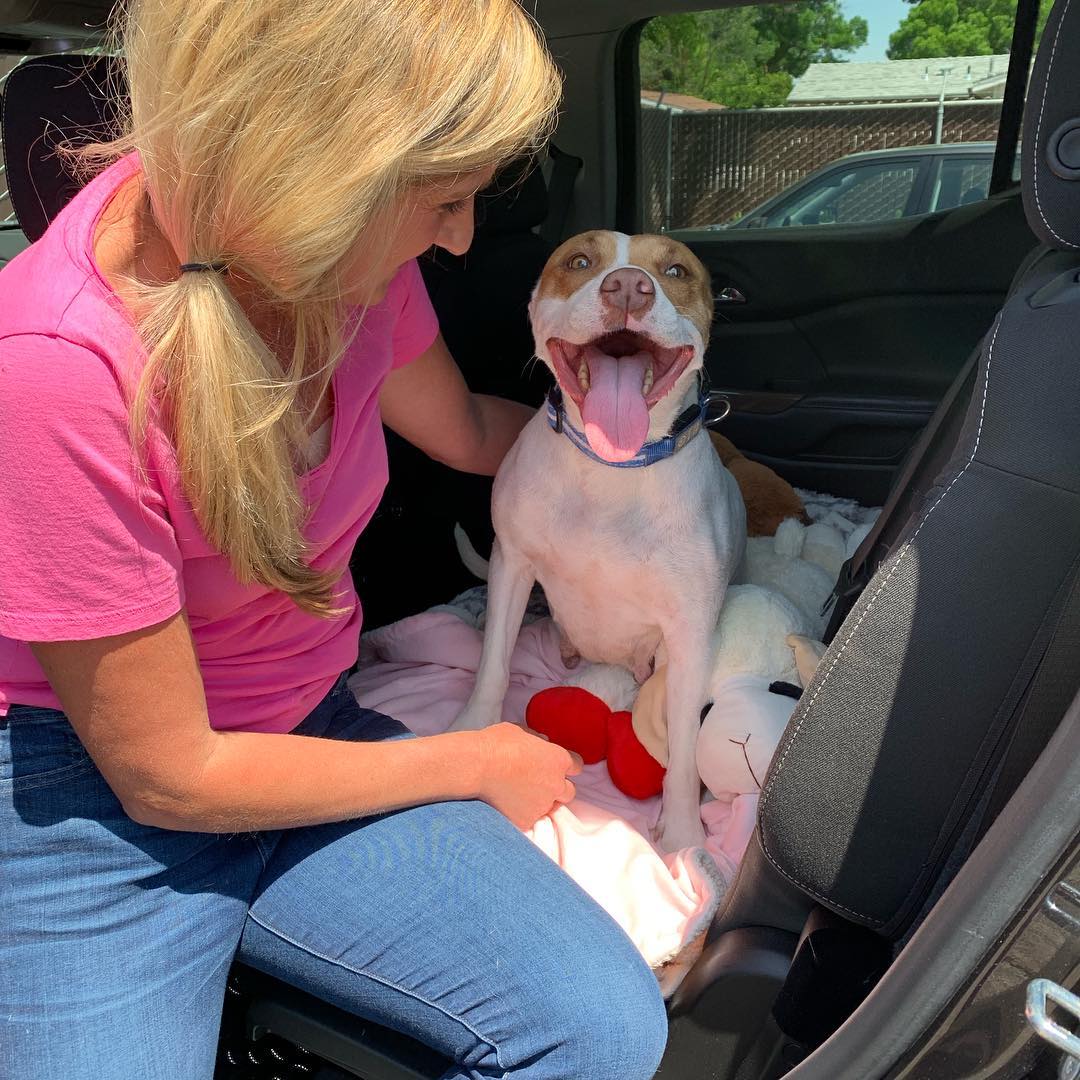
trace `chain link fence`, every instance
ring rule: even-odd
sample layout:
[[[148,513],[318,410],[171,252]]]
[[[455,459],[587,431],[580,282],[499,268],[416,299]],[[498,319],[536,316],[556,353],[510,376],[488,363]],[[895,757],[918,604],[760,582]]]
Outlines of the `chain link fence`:
[[[923,104],[801,107],[680,113],[647,105],[641,108],[641,137],[644,227],[650,232],[730,223],[822,166],[852,153],[935,143],[939,104]],[[940,143],[996,141],[1001,101],[944,103]],[[882,200],[891,198],[888,177],[881,184]]]

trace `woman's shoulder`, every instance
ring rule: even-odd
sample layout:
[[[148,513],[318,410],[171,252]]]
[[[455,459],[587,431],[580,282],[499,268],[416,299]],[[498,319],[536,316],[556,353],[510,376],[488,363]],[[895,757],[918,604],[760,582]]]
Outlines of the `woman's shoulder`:
[[[118,348],[127,353],[133,331],[116,298],[102,280],[92,257],[91,244],[94,228],[102,209],[120,184],[138,167],[132,158],[125,158],[113,164],[82,189],[51,223],[45,233],[0,270],[0,339],[16,337],[25,348],[31,338],[42,338],[38,345],[47,349],[47,340],[59,340],[107,357]]]

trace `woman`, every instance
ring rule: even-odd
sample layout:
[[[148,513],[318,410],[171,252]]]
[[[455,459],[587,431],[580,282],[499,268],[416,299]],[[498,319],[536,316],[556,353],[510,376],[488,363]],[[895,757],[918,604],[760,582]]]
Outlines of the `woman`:
[[[469,394],[442,343],[413,258],[433,244],[462,254],[472,238],[472,198],[502,163],[546,137],[558,97],[557,77],[533,27],[511,0],[135,0],[122,31],[132,103],[130,135],[99,152],[115,157],[0,280],[0,761],[0,1076],[197,1079],[211,1076],[226,972],[234,956],[344,1008],[417,1035],[453,1059],[447,1077],[648,1078],[658,1064],[667,1028],[655,981],[618,927],[517,831],[572,796],[576,764],[566,752],[507,724],[482,732],[409,739],[399,723],[357,708],[342,679],[355,658],[361,616],[346,567],[352,544],[376,506],[387,475],[380,419],[435,457],[461,469],[493,473],[527,416],[517,405]]]

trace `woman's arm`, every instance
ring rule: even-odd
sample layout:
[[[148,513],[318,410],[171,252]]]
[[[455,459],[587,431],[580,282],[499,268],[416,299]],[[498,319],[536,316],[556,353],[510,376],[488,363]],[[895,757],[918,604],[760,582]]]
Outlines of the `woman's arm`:
[[[492,475],[535,410],[519,403],[496,397],[471,393],[440,334],[429,349],[414,361],[391,372],[385,381],[380,396],[380,405],[384,424],[436,460],[464,472]]]
[[[290,827],[352,818],[436,801],[479,798],[492,804],[520,827],[527,828],[559,802],[573,799],[574,786],[567,778],[581,767],[568,752],[506,723],[484,730],[389,742],[362,743],[291,735],[214,731],[209,727],[203,686],[185,613],[145,630],[89,641],[41,643],[31,646],[80,738],[129,815],[139,823],[187,831],[228,832]]]

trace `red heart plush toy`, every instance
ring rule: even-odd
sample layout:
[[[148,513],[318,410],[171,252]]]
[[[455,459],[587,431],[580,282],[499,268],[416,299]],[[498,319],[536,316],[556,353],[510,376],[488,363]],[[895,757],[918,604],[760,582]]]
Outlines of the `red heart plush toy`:
[[[526,708],[526,724],[532,729],[544,735],[551,741],[580,755],[585,764],[595,764],[606,757],[610,779],[621,792],[635,799],[643,799],[660,794],[666,769],[648,753],[637,738],[632,726],[632,714],[628,712],[613,713],[606,703],[588,691],[578,687],[553,687],[535,694]]]
[[[595,764],[607,756],[607,726],[611,711],[604,701],[582,688],[574,687],[552,687],[538,693],[531,698],[526,708],[526,723],[528,727],[544,735],[551,741],[579,755],[585,764]]]

